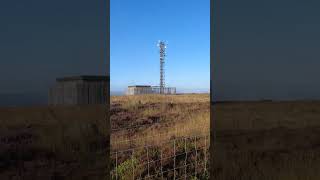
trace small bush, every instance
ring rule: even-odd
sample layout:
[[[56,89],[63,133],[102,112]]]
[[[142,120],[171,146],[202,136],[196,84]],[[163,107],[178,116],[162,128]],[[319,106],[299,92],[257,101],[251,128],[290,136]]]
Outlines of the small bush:
[[[128,179],[133,176],[132,175],[135,168],[136,169],[138,162],[136,158],[131,158],[133,159],[128,159],[116,167],[116,175],[113,175],[112,179],[116,179],[116,176],[117,176],[117,179],[122,180]]]

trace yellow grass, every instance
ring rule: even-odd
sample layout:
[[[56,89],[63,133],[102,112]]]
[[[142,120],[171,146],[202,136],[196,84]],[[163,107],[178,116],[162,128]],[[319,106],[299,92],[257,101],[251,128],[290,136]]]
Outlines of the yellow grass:
[[[92,173],[91,179],[100,179],[105,177],[106,172],[100,168],[106,168],[105,153],[106,149],[107,129],[106,107],[102,105],[94,105],[90,106],[60,106],[8,108],[0,108],[0,146],[0,156],[1,162],[4,167],[1,173],[3,178],[9,177],[16,174],[15,164],[10,162],[16,160],[23,161],[21,157],[27,157],[25,170],[29,174],[23,174],[23,179],[32,179],[33,175],[41,177],[44,179],[50,179],[56,174],[73,179],[81,179],[89,173]],[[71,171],[76,167],[79,171]],[[11,152],[10,156],[5,152]],[[38,165],[41,161],[41,166]],[[14,151],[12,147],[16,148]]]
[[[119,133],[111,137],[111,144],[118,144],[123,141],[134,142],[136,146],[150,144],[159,144],[162,142],[169,140],[174,137],[188,137],[208,135],[210,126],[209,98],[209,94],[189,94],[185,95],[146,95],[124,96],[117,96],[111,97],[111,104],[121,104],[122,108],[137,114],[137,119],[132,119],[132,122],[142,118],[147,118],[153,116],[159,117],[160,121],[159,125],[156,127],[147,128],[137,132],[132,136],[119,136]],[[139,109],[139,105],[144,108]]]
[[[133,171],[130,165],[135,160],[140,164],[145,164],[152,159],[155,163],[149,163],[150,167],[142,166],[138,167],[134,171],[137,177],[142,173],[142,177],[148,177],[149,171],[151,175],[158,173],[160,166],[160,162],[162,163],[163,171],[169,171],[164,176],[165,179],[173,179],[172,171],[174,158],[168,158],[176,155],[176,167],[183,163],[187,163],[189,170],[193,169],[192,172],[197,171],[198,177],[205,176],[199,179],[206,179],[207,172],[205,168],[200,166],[199,163],[208,165],[208,156],[207,149],[209,146],[208,139],[210,124],[209,94],[185,94],[183,95],[149,95],[119,96],[111,97],[111,114],[112,128],[116,130],[111,132],[111,141],[112,161],[113,177],[118,171],[124,179],[132,177]],[[184,171],[177,169],[176,170],[180,178],[184,177]],[[195,160],[199,162],[197,167],[191,167]],[[126,173],[120,170],[127,166]],[[134,152],[134,156],[129,154]],[[123,151],[130,153],[121,153]],[[188,177],[193,179],[195,177]]]
[[[212,156],[213,154],[211,170],[213,173],[211,177],[214,179],[252,179],[267,180],[271,179],[276,180],[294,180],[303,179],[315,180],[320,179],[320,148],[319,144],[320,134],[320,102],[310,102],[298,101],[294,102],[237,102],[216,104],[213,108],[213,117],[216,129],[216,136]]]
[[[163,102],[170,103],[193,103],[197,102],[198,103],[205,102],[209,102],[209,94],[192,94],[172,95],[163,95],[152,94],[148,95],[141,95],[121,96],[111,96],[111,103],[115,102],[122,103],[126,106],[127,105],[136,105],[140,103],[141,104],[154,103],[165,103]]]

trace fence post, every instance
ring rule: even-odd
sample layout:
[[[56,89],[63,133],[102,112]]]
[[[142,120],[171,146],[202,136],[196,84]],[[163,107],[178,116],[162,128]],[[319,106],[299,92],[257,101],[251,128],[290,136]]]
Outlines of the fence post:
[[[160,154],[161,152],[160,156],[161,170],[160,169],[162,180],[163,178],[163,167],[162,160],[163,156],[162,158],[163,155],[162,148],[159,150],[161,150]]]
[[[147,167],[148,175],[148,179],[150,177],[149,168],[149,149],[148,151],[149,147],[147,145]]]
[[[119,152],[116,152],[116,169],[115,167],[116,175],[116,180],[118,180],[118,173],[117,169],[118,163],[118,154],[117,153]]]
[[[132,149],[132,157],[131,155],[132,159],[131,157],[132,163],[132,176],[133,180],[135,179],[134,165],[134,149]]]
[[[176,139],[174,139],[174,169],[173,167],[174,175],[174,180],[176,179],[176,171],[175,173],[176,165],[176,141],[175,143]]]
[[[197,175],[197,138],[195,135],[195,178]]]
[[[207,169],[206,165],[207,167],[207,140],[206,142],[207,136],[205,136],[205,140],[204,141],[205,145],[204,154],[205,168],[203,169],[206,171],[204,171],[206,174]]]
[[[184,147],[185,151],[185,180],[186,180],[187,174],[187,146],[186,141],[187,143],[186,137],[184,138],[185,144],[185,149]]]

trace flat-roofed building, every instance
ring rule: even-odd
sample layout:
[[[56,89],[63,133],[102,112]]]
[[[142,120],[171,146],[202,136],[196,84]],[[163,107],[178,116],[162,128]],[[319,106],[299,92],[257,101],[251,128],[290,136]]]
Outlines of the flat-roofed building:
[[[160,94],[160,88],[159,86],[141,85],[136,85],[132,86],[128,86],[126,93],[126,95],[131,95],[148,94]],[[176,88],[172,87],[167,87],[163,88],[163,94],[176,94]]]
[[[49,96],[48,100],[50,105],[69,104],[103,104],[107,103],[107,99],[109,91],[107,88],[109,81],[109,76],[72,76],[74,77],[69,77],[57,78],[55,84],[49,91]]]
[[[135,85],[133,86],[128,86],[128,88],[126,94],[129,95],[145,94],[150,94],[154,93],[152,91],[152,89],[150,85]]]

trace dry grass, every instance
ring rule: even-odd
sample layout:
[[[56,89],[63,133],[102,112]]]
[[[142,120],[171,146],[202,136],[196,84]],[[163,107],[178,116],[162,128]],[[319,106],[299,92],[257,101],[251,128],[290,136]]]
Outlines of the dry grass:
[[[209,108],[209,94],[195,94],[191,95],[172,95],[168,96],[156,95],[121,96],[111,97],[111,104],[114,108],[118,105],[121,110],[116,114],[111,115],[111,119],[114,129],[124,129],[111,134],[111,144],[126,140],[137,139],[136,145],[150,144],[150,143],[154,144],[154,141],[161,142],[169,139],[173,137],[179,137],[192,136],[207,135],[209,132],[210,115]],[[130,118],[127,124],[115,125],[125,113],[130,114]],[[140,130],[128,136],[129,131],[125,130],[129,127],[133,127]]]
[[[177,144],[176,152],[181,153],[185,151],[185,146],[194,151],[194,141],[197,136],[197,147],[208,146],[201,137],[207,136],[209,132],[210,124],[209,94],[185,94],[183,95],[147,95],[125,96],[117,96],[111,97],[111,122],[113,131],[111,133],[111,148],[113,152],[129,149],[133,149],[146,146],[152,146],[153,151],[158,153],[151,158],[160,159],[159,154],[162,150],[164,157],[169,157],[173,155],[173,139]],[[128,154],[123,154],[119,153],[117,157],[120,167],[125,166],[128,160],[133,158]],[[146,153],[144,148],[134,151],[136,160],[143,164],[143,158]],[[164,161],[164,167],[168,169],[173,168],[172,158]],[[152,173],[158,172],[161,164],[151,164]],[[147,170],[147,167],[139,167],[138,173],[144,177]],[[195,162],[194,158],[195,154],[190,153],[188,156],[188,162]],[[166,174],[166,178],[173,178],[173,174]],[[204,157],[203,151],[199,151],[199,157]],[[177,164],[184,161],[184,157],[179,157],[180,159]],[[127,176],[132,176],[129,170]],[[197,170],[201,170],[200,165]],[[203,163],[203,160],[198,159]],[[116,165],[112,164],[113,168]]]
[[[106,162],[104,161],[107,144],[106,139],[107,135],[106,128],[106,121],[105,106],[62,106],[58,107],[37,107],[15,108],[1,108],[0,111],[0,161],[1,179],[13,177],[18,178],[22,176],[26,179],[46,179],[67,177],[70,179],[80,179],[91,176],[92,179],[98,179],[105,178],[107,173],[105,170],[106,166]]]
[[[124,96],[111,96],[111,106],[114,105],[121,105],[122,109],[133,110],[137,110],[135,109],[144,105],[151,105],[150,107],[142,109],[145,111],[152,109],[153,105],[157,105],[166,110],[168,110],[168,104],[187,104],[197,106],[197,104],[205,103],[209,103],[209,94],[192,94],[170,95],[165,95],[152,94],[148,95],[144,95]],[[181,108],[185,108],[180,106],[176,106],[175,109]]]
[[[214,105],[213,114],[216,126],[216,140],[214,146],[213,157],[211,166],[213,173],[210,175],[216,179],[248,179],[271,180],[308,179],[313,180],[320,179],[320,120],[320,102],[304,102],[243,102],[223,103]]]

